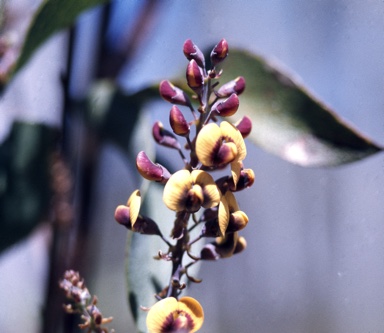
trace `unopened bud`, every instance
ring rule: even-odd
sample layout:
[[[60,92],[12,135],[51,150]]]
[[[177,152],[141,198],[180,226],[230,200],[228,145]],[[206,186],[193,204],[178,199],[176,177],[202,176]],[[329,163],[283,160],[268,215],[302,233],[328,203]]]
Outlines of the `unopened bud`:
[[[252,122],[250,118],[246,116],[245,116],[233,125],[235,125],[235,126],[240,132],[243,138],[246,138],[250,133],[252,129]]]
[[[212,111],[215,112],[221,116],[226,117],[231,116],[236,113],[239,107],[239,99],[238,97],[234,92],[230,97],[223,101],[215,103],[212,107]]]
[[[116,221],[120,224],[124,226],[129,229],[131,229],[130,211],[129,207],[128,207],[124,205],[120,205],[116,208],[114,216]]]
[[[153,126],[152,133],[155,140],[160,145],[179,150],[181,147],[177,139],[174,135],[174,134],[164,128],[162,123],[158,120]]]
[[[217,96],[222,98],[230,96],[233,93],[237,93],[235,94],[240,95],[245,89],[245,79],[241,76],[233,80],[226,83],[227,84],[222,85],[216,93]]]
[[[215,66],[226,58],[228,54],[228,44],[226,40],[224,39],[222,39],[213,49],[210,55],[211,61],[213,66]]]
[[[247,216],[244,212],[239,210],[230,214],[230,216],[228,226],[226,232],[235,232],[244,229],[248,223],[249,220]]]
[[[159,182],[165,184],[170,177],[171,176],[168,170],[162,165],[153,163],[149,158],[144,151],[138,153],[136,160],[136,166],[139,172],[142,177],[148,180]]]
[[[186,136],[189,134],[190,130],[190,126],[187,122],[185,118],[179,108],[175,105],[171,108],[170,115],[170,124],[174,133],[181,136]]]
[[[159,90],[161,97],[167,101],[172,103],[175,104],[187,106],[191,107],[191,103],[189,98],[185,92],[179,88],[175,86],[170,82],[166,80],[162,80],[159,86]]]
[[[203,54],[199,48],[189,39],[187,40],[186,40],[183,47],[183,51],[187,59],[190,60],[194,59],[201,68],[205,68],[205,59]]]
[[[236,246],[234,250],[234,254],[240,253],[241,252],[246,249],[247,245],[247,243],[244,237],[240,236],[237,241]]]
[[[234,252],[236,245],[237,241],[239,237],[237,231],[232,233],[226,234],[224,238],[219,238],[214,242],[205,245],[202,249],[200,255],[202,260],[216,260],[220,258],[227,258],[232,256]]]
[[[197,91],[198,91],[202,88],[204,83],[204,79],[202,70],[194,59],[191,59],[187,67],[186,73],[186,77],[188,85],[192,90]]]
[[[255,177],[254,173],[252,169],[244,169],[240,171],[240,174],[239,179],[235,187],[232,176],[228,181],[228,185],[229,189],[233,192],[237,192],[249,187],[253,185],[255,178]]]

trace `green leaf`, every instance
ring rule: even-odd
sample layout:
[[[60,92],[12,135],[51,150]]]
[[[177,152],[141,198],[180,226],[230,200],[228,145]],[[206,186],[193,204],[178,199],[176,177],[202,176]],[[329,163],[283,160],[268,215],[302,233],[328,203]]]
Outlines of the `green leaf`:
[[[275,65],[258,56],[240,50],[231,50],[230,54],[223,64],[223,74],[219,82],[224,83],[233,79],[238,76],[243,76],[246,80],[246,90],[240,97],[240,107],[236,117],[247,115],[252,119],[253,129],[249,138],[254,143],[267,151],[276,155],[290,162],[307,167],[319,167],[334,166],[359,160],[376,153],[383,149],[347,124],[328,107],[317,99],[292,77],[286,74]]]
[[[62,29],[70,26],[81,12],[94,6],[108,2],[110,0],[44,0],[36,12],[28,30],[21,51],[14,67],[13,71],[8,78],[8,80],[25,65],[37,49],[50,37],[56,32]]]
[[[146,105],[155,99],[160,99],[157,87],[149,87],[131,95],[126,93],[120,89],[112,82],[108,80],[102,80],[95,83],[90,92],[88,99],[88,109],[87,120],[90,125],[98,132],[102,139],[110,141],[114,143],[128,154],[128,157],[132,157],[131,153],[137,154],[141,150],[150,149],[154,142],[150,134],[151,126],[148,122],[143,111]]]
[[[55,140],[55,133],[53,129],[43,125],[39,125],[24,123],[14,123],[10,134],[0,147],[0,226],[1,230],[0,237],[0,252],[29,234],[32,230],[42,219],[44,215],[48,212],[51,196],[50,196],[49,159],[52,153]]]

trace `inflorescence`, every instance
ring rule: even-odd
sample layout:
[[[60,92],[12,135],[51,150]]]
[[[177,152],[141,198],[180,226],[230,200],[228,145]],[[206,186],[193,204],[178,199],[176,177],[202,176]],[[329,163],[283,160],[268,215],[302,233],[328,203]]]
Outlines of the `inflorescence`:
[[[204,56],[198,47],[190,40],[185,41],[183,51],[189,61],[186,71],[186,81],[193,94],[192,99],[181,89],[166,80],[160,82],[159,89],[161,97],[172,104],[169,116],[169,121],[172,131],[166,129],[160,121],[153,124],[152,132],[154,140],[160,145],[177,150],[183,160],[184,168],[172,173],[160,164],[152,162],[145,152],[139,152],[136,161],[137,169],[143,178],[164,184],[163,199],[166,206],[175,213],[170,240],[164,237],[157,222],[146,216],[140,214],[141,197],[139,189],[133,192],[126,205],[119,205],[114,213],[116,221],[130,230],[148,235],[156,235],[162,238],[169,248],[166,252],[159,252],[157,259],[170,261],[172,265],[172,273],[168,285],[157,295],[158,301],[149,311],[147,318],[147,325],[150,332],[195,332],[201,327],[204,317],[203,310],[199,302],[189,296],[178,299],[181,292],[187,285],[180,280],[184,276],[193,283],[202,281],[188,274],[188,268],[200,260],[215,260],[229,257],[244,250],[247,242],[239,233],[248,223],[248,217],[240,208],[235,197],[235,193],[251,186],[254,181],[254,172],[250,169],[244,168],[246,153],[244,138],[251,132],[252,124],[249,118],[245,116],[234,124],[221,118],[233,116],[239,108],[239,95],[245,90],[245,79],[240,76],[218,88],[221,71],[216,67],[228,56],[228,43],[223,38],[213,49],[210,55],[210,67],[206,64]],[[203,246],[198,256],[192,254],[192,246],[203,238],[214,238],[214,241]],[[231,169],[227,175],[214,180],[212,171]],[[196,238],[191,239],[190,231],[200,226],[200,232]],[[179,106],[190,110],[191,120],[187,120]],[[178,137],[185,140],[185,146],[180,145]],[[192,101],[198,104],[197,108],[193,105]]]

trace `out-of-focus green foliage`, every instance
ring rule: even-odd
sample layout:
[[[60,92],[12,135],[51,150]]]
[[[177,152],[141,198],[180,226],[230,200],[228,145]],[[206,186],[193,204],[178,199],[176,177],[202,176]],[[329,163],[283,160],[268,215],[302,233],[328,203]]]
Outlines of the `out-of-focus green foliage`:
[[[55,141],[55,131],[47,126],[24,123],[15,123],[8,138],[0,147],[0,227],[1,231],[0,236],[0,252],[24,237],[41,221],[43,217],[48,211],[51,198],[49,170],[50,164]]]
[[[29,28],[26,34],[24,42],[15,64],[9,69],[10,71],[7,76],[7,82],[25,65],[37,49],[50,37],[56,32],[71,25],[82,11],[107,2],[110,0],[44,0],[35,14]],[[6,82],[1,83],[0,91],[2,91]]]

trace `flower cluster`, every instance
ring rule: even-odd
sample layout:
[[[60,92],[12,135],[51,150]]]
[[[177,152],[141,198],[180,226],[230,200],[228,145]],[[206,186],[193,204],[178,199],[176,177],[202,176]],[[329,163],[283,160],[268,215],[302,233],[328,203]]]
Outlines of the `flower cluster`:
[[[66,296],[72,303],[63,306],[67,313],[78,313],[84,321],[82,324],[79,324],[80,329],[85,329],[89,332],[102,333],[107,333],[109,332],[108,328],[101,326],[107,323],[109,323],[114,319],[111,317],[105,318],[97,307],[97,300],[96,295],[92,297],[85,285],[84,280],[80,277],[79,273],[72,270],[69,270],[64,273],[63,279],[59,283],[60,288],[64,290],[66,294]],[[112,329],[111,333],[115,331]]]
[[[246,241],[239,233],[248,223],[248,217],[240,208],[234,193],[252,185],[254,181],[253,171],[244,167],[244,161],[247,153],[244,138],[250,133],[252,126],[249,117],[244,117],[233,125],[227,117],[235,115],[239,107],[239,95],[245,90],[245,78],[238,77],[218,88],[221,72],[217,66],[228,56],[228,44],[223,38],[213,49],[210,55],[210,66],[206,65],[204,55],[190,39],[184,43],[183,51],[189,62],[186,69],[186,83],[193,92],[192,98],[182,89],[165,80],[160,83],[159,88],[161,97],[172,104],[169,115],[170,131],[160,121],[156,122],[152,129],[153,138],[158,144],[178,151],[184,163],[184,169],[171,173],[165,166],[152,162],[143,150],[137,156],[136,165],[141,176],[148,180],[164,184],[163,199],[166,206],[175,213],[171,235],[173,242],[163,236],[157,223],[148,217],[140,214],[141,197],[139,190],[134,191],[128,200],[127,204],[118,206],[115,212],[116,221],[131,230],[143,234],[160,236],[168,246],[168,252],[159,252],[158,258],[172,261],[172,273],[169,284],[157,297],[160,301],[151,308],[147,317],[147,325],[150,332],[195,332],[201,327],[203,320],[203,311],[201,306],[194,298],[184,297],[176,301],[186,283],[179,282],[184,274],[190,281],[197,282],[201,281],[188,274],[188,268],[200,260],[215,260],[229,257],[245,249]],[[203,246],[199,255],[191,255],[192,244],[206,237],[215,238],[212,242]],[[215,170],[225,170],[230,169],[227,175],[215,180],[212,174]],[[200,226],[200,233],[195,239],[191,239],[190,231]],[[193,261],[185,264],[183,259],[185,253]],[[182,107],[186,108],[190,118],[185,116]],[[185,145],[180,144],[179,139],[185,140]],[[198,106],[194,108],[193,101],[197,102]]]

